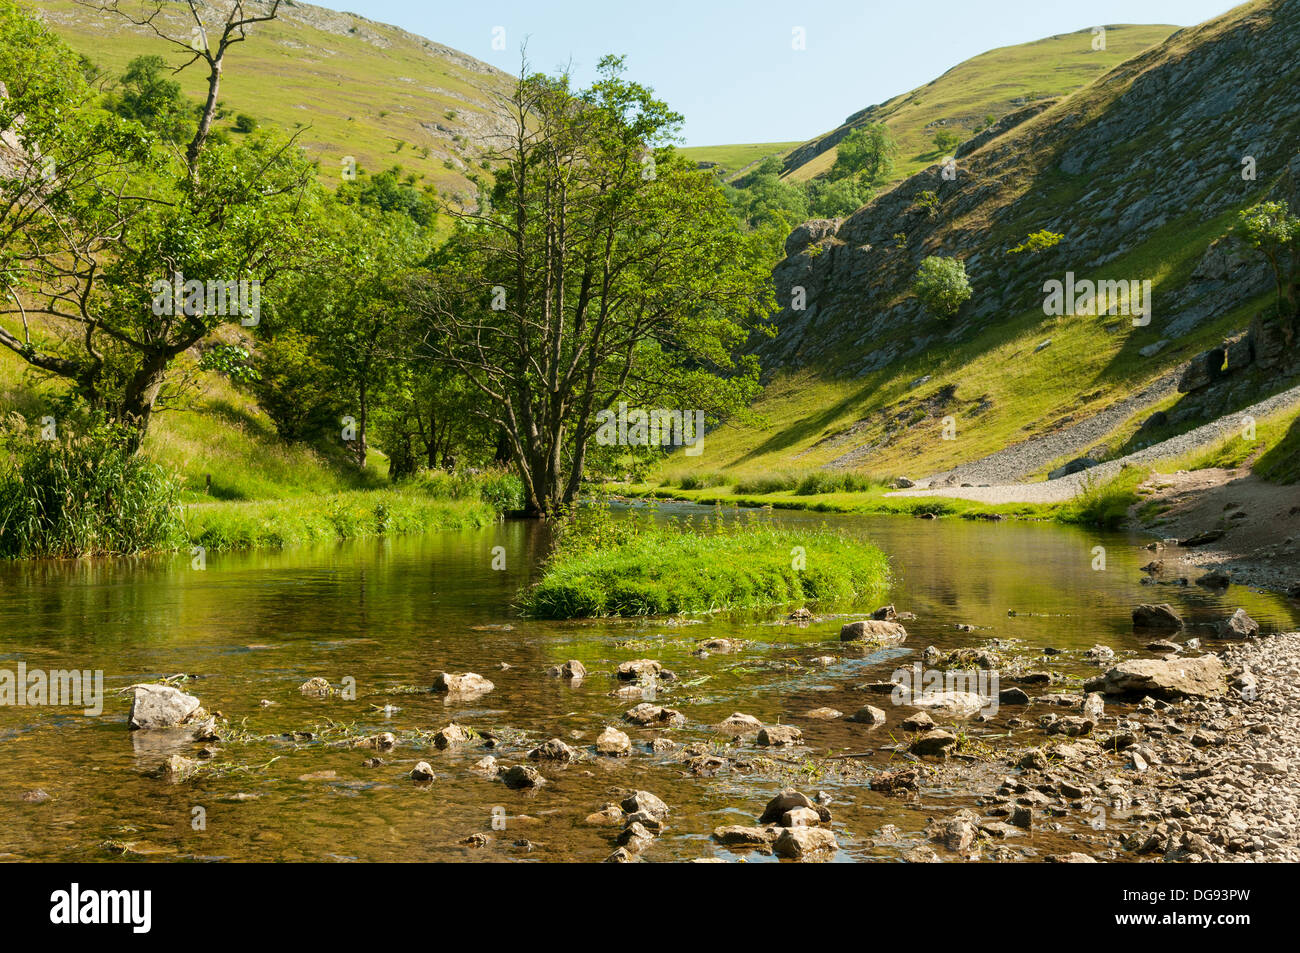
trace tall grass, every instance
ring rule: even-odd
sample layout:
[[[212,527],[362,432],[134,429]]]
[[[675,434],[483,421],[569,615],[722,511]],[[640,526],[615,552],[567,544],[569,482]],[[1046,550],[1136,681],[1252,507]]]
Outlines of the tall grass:
[[[703,527],[665,526],[631,519],[613,520],[597,505],[562,526],[541,580],[520,594],[519,604],[526,615],[544,618],[657,615],[736,608],[760,608],[821,603],[848,603],[881,598],[889,580],[887,559],[879,549],[825,529],[782,529],[765,522],[713,520]]]
[[[489,470],[480,473],[425,471],[392,488],[381,490],[358,490],[272,501],[213,503],[187,507],[184,518],[185,532],[189,541],[210,551],[255,548],[276,548],[349,539],[415,534],[429,531],[483,527],[496,521],[504,511],[522,507],[522,487],[517,476],[506,471]]]
[[[179,482],[161,466],[131,452],[125,431],[110,425],[88,424],[75,431],[69,423],[44,433],[15,414],[0,422],[0,557],[21,558],[129,555],[152,549],[175,548],[183,539],[178,503]]]
[[[1146,478],[1148,470],[1140,467],[1127,467],[1108,481],[1099,482],[1086,478],[1080,494],[1057,509],[1055,518],[1061,523],[1084,525],[1110,529],[1116,528],[1123,524],[1127,518],[1130,507],[1140,501],[1137,488]]]

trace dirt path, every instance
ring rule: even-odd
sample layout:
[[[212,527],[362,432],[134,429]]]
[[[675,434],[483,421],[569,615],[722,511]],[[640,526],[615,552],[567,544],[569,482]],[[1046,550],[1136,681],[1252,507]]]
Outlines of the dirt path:
[[[1123,457],[1100,464],[1088,470],[1055,480],[1029,483],[1003,482],[989,485],[933,487],[934,481],[947,475],[938,474],[920,483],[916,488],[891,492],[887,496],[925,496],[958,498],[993,504],[1006,503],[1061,503],[1075,498],[1089,482],[1104,482],[1119,473],[1126,466],[1154,464],[1212,444],[1241,429],[1244,416],[1258,418],[1300,404],[1300,385],[1236,412],[1182,434]],[[1030,472],[1041,467],[1044,451],[1038,445],[1051,440],[1052,455],[1047,461],[1069,454],[1058,451],[1062,444],[1054,439],[1062,435],[1056,434],[1010,448],[966,466],[972,469],[998,456],[998,472]],[[1081,424],[1061,434],[1079,431]]]

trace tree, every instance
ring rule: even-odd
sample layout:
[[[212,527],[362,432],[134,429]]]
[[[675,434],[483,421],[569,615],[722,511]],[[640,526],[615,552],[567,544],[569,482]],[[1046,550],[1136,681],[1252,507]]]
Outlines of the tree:
[[[548,77],[523,71],[501,106],[509,130],[491,156],[495,180],[475,211],[447,210],[458,222],[453,235],[432,259],[428,275],[413,288],[412,304],[423,318],[425,358],[460,371],[478,391],[477,414],[500,428],[523,486],[527,513],[552,516],[575,500],[599,412],[625,400],[700,401],[693,406],[722,413],[752,394],[758,372],[754,361],[738,361],[734,353],[753,325],[772,311],[770,277],[758,243],[736,225],[713,178],[665,147],[681,120],[646,87],[623,78],[623,59],[606,56],[591,87],[574,93],[566,76]]]
[[[897,153],[898,145],[886,125],[882,123],[871,123],[852,132],[838,144],[836,158],[828,176],[832,181],[860,173],[865,176],[868,184],[875,184],[888,175],[892,168],[893,158]]]
[[[138,121],[170,142],[179,142],[194,125],[190,117],[194,107],[182,93],[180,83],[163,75],[168,66],[162,56],[151,54],[137,57],[130,61],[120,80],[121,91],[117,96],[110,99],[110,104],[119,115]]]
[[[945,155],[951,154],[954,149],[963,141],[962,137],[958,134],[946,129],[941,129],[934,135],[933,140],[937,153]]]
[[[1246,243],[1261,252],[1267,260],[1274,275],[1279,317],[1286,318],[1300,313],[1300,217],[1291,214],[1288,204],[1283,201],[1268,201],[1239,212],[1238,227]]]
[[[972,294],[963,263],[959,259],[931,256],[923,260],[918,270],[914,284],[914,291],[925,307],[937,318],[944,319],[953,317]]]
[[[0,328],[0,342],[34,367],[71,380],[85,401],[132,429],[134,450],[142,444],[154,411],[167,403],[167,374],[174,360],[224,322],[256,323],[262,284],[289,268],[309,250],[314,170],[289,140],[266,134],[232,145],[208,139],[227,47],[243,40],[246,25],[273,17],[279,0],[272,0],[269,15],[245,16],[239,0],[210,31],[203,26],[197,2],[186,4],[204,36],[218,36],[217,47],[196,51],[185,41],[166,37],[157,23],[163,4],[143,18],[127,17],[191,53],[188,63],[203,62],[208,68],[208,97],[183,159],[152,145],[139,123],[102,113],[91,100],[76,60],[53,35],[6,12],[0,27],[27,40],[31,47],[8,54],[10,36],[4,36],[0,78],[17,89],[0,120],[17,130],[28,166],[39,156],[46,174],[0,180],[6,202],[0,234],[1,275],[8,300],[0,314],[22,319],[23,340]],[[95,9],[119,12],[116,3]]]

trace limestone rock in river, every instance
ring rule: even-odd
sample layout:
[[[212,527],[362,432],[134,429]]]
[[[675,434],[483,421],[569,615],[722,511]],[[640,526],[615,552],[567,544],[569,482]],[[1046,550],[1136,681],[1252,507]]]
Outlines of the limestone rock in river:
[[[817,803],[802,793],[793,788],[786,788],[769,801],[759,819],[759,825],[780,824],[788,813],[796,809],[803,808],[814,811],[822,821],[828,822],[831,816],[828,808]]]
[[[433,767],[426,762],[422,761],[417,763],[411,771],[409,775],[413,780],[420,781],[433,781],[435,777]]]
[[[766,726],[759,731],[757,737],[758,746],[779,747],[794,745],[802,739],[802,732],[793,726],[775,725],[773,726]]]
[[[739,825],[729,825],[715,828],[712,837],[724,846],[741,849],[770,850],[780,833],[779,829],[767,827],[751,827]]]
[[[159,684],[132,685],[133,695],[127,726],[132,730],[181,727],[195,717],[203,717],[200,700],[173,687]]]
[[[527,753],[528,760],[537,761],[541,760],[568,763],[577,760],[579,756],[577,751],[558,738],[553,738],[534,748]]]
[[[312,697],[325,697],[331,694],[333,690],[328,680],[322,677],[313,677],[298,687],[302,694]]]
[[[686,720],[684,715],[675,709],[657,706],[647,702],[636,706],[625,713],[623,718],[632,723],[645,727],[659,727],[668,728],[677,727],[685,724]]]
[[[933,729],[915,738],[910,745],[910,750],[916,755],[946,757],[955,746],[958,738],[952,733],[942,729]]]
[[[847,623],[841,627],[840,641],[865,641],[891,644],[904,641],[908,636],[904,627],[896,622],[870,619]]]
[[[1132,619],[1134,628],[1176,630],[1182,627],[1183,621],[1171,606],[1167,604],[1140,604],[1132,610]]]
[[[534,768],[528,765],[515,765],[501,773],[500,778],[509,789],[523,789],[540,787],[546,783],[546,779]]]
[[[444,693],[454,695],[474,695],[483,694],[491,691],[495,688],[494,683],[479,674],[470,672],[457,675],[441,671],[436,677],[431,690],[436,693]]]
[[[637,791],[620,802],[620,806],[625,813],[630,815],[642,812],[654,818],[661,820],[669,815],[669,809],[665,802],[650,792],[644,791]]]
[[[773,845],[773,851],[777,856],[798,861],[822,858],[828,859],[838,849],[833,831],[823,828],[795,827],[785,829]]]
[[[734,736],[756,733],[763,728],[762,722],[753,716],[736,711],[714,727],[717,732]]]
[[[1228,620],[1219,624],[1218,631],[1219,638],[1245,638],[1257,636],[1259,632],[1259,625],[1246,613],[1244,609],[1238,608]]]
[[[433,741],[434,746],[440,750],[445,750],[451,747],[468,742],[472,736],[469,730],[458,724],[452,723],[437,732],[434,736]]]
[[[854,714],[848,717],[847,721],[875,726],[883,724],[888,719],[884,711],[871,705],[865,705]]]
[[[569,660],[560,666],[554,666],[548,670],[548,674],[554,677],[559,677],[571,680],[579,680],[585,677],[587,673],[585,667],[581,661],[575,660]]]
[[[621,731],[612,727],[606,727],[597,739],[596,744],[596,750],[598,754],[617,757],[630,755],[631,750],[631,743],[629,737]]]
[[[1109,670],[1105,674],[1086,683],[1085,688],[1088,692],[1097,691],[1107,695],[1146,694],[1171,698],[1217,696],[1225,691],[1227,670],[1216,656],[1207,655],[1194,658],[1182,658],[1166,660],[1145,659],[1124,661]]]

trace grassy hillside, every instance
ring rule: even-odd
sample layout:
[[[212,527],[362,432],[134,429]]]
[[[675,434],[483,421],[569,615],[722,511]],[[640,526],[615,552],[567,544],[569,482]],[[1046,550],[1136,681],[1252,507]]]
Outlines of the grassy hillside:
[[[699,163],[713,163],[721,174],[732,175],[769,156],[782,155],[801,143],[793,142],[719,145],[681,148],[678,151],[689,159]]]
[[[829,169],[836,157],[835,142],[853,128],[873,122],[885,122],[900,145],[892,181],[902,180],[938,159],[932,139],[941,128],[953,131],[964,139],[983,128],[989,115],[995,120],[1034,101],[1062,96],[1084,87],[1109,70],[1138,53],[1165,40],[1177,27],[1166,25],[1115,25],[1106,27],[1106,50],[1093,50],[1091,29],[1054,36],[1034,42],[995,49],[963,62],[927,84],[851,116],[842,126],[806,144],[788,162],[787,175],[803,181]]]
[[[358,16],[295,2],[281,5],[277,20],[249,27],[249,40],[230,48],[220,95],[230,113],[220,126],[230,128],[238,112],[292,132],[305,127],[300,141],[309,156],[320,159],[323,180],[334,185],[339,181],[344,156],[354,156],[361,167],[376,173],[397,163],[442,190],[470,191],[461,173],[477,151],[474,144],[496,127],[489,94],[509,86],[506,74],[467,55],[399,29]],[[116,79],[130,60],[142,54],[160,54],[176,66],[185,61],[181,51],[122,19],[66,0],[30,0],[29,5],[71,46]],[[169,35],[189,36],[190,26],[179,4],[163,18]],[[191,68],[178,75],[186,93],[197,101],[206,90],[199,70]],[[140,7],[137,0],[123,0],[122,9],[134,14]],[[254,2],[245,5],[256,9],[266,4]]]
[[[146,444],[147,453],[181,476],[185,501],[224,500],[262,500],[337,492],[382,484],[388,461],[373,449],[368,474],[359,474],[339,448],[286,444],[277,437],[272,423],[251,398],[237,391],[224,377],[204,372],[199,375],[200,391],[185,409],[166,410],[155,417]],[[67,386],[58,380],[41,380],[15,353],[0,349],[0,408],[35,420],[51,412],[49,396]]]
[[[1088,418],[1248,325],[1271,298],[1256,255],[1233,279],[1209,279],[1202,268],[1242,207],[1283,192],[1300,163],[1300,115],[1295,111],[1297,15],[1291,4],[1257,2],[1178,34],[965,157],[958,181],[944,182],[933,165],[886,192],[825,237],[790,255],[776,270],[779,300],[788,301],[795,285],[807,291],[807,309],[782,311],[778,337],[757,347],[775,377],[757,406],[762,424],[724,427],[708,435],[703,456],[668,460],[660,474],[728,470],[734,475],[833,466],[866,474],[924,476]],[[1151,324],[1136,328],[1126,316],[1090,315],[1051,317],[1044,315],[1042,282],[1071,270],[1095,279],[1149,279],[1157,302]],[[957,320],[942,322],[925,313],[911,293],[911,280],[922,257],[952,255],[965,261],[975,294]],[[1188,420],[1229,412],[1252,390],[1281,389],[1285,374],[1251,367],[1221,387],[1160,404],[1172,412],[1195,407]],[[1006,253],[1029,232],[1046,228],[1065,234],[1060,246],[1037,257]],[[1237,154],[1226,156],[1222,142],[1259,141],[1259,179],[1243,181]],[[1128,420],[1101,442],[1114,449],[1131,440],[1139,420]],[[914,198],[927,189],[939,196],[936,208],[921,207]],[[942,438],[945,417],[956,420],[956,439]]]

